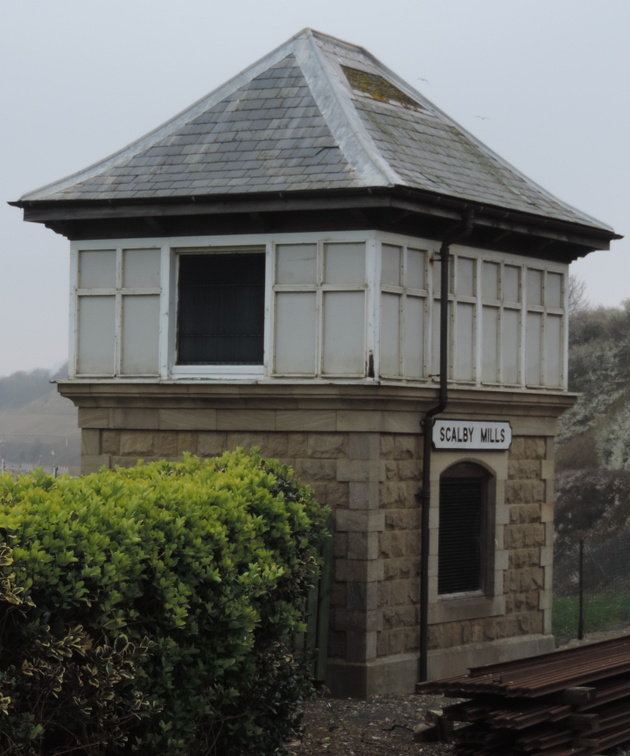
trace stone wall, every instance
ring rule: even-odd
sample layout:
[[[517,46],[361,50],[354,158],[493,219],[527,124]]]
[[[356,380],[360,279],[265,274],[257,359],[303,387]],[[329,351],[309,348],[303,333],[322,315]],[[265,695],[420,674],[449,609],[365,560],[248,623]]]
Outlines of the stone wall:
[[[354,388],[310,387],[274,395],[270,387],[193,387],[147,385],[144,392],[113,387],[66,383],[60,390],[80,406],[85,471],[105,466],[134,464],[139,459],[179,458],[184,451],[207,457],[238,447],[259,447],[263,454],[291,463],[299,477],[312,485],[320,502],[331,507],[335,519],[333,576],[329,646],[329,682],[335,694],[369,696],[378,693],[411,691],[417,679],[420,637],[420,504],[423,437],[420,431],[423,414],[434,402],[433,391],[360,386]],[[443,676],[468,665],[523,655],[550,646],[553,442],[556,415],[568,403],[564,397],[519,397],[519,402],[497,404],[494,396],[460,392],[456,416],[511,420],[514,438],[509,452],[502,452],[504,476],[497,486],[495,573],[492,596],[453,602],[434,596],[430,614],[430,676]],[[432,511],[437,505],[432,491]]]

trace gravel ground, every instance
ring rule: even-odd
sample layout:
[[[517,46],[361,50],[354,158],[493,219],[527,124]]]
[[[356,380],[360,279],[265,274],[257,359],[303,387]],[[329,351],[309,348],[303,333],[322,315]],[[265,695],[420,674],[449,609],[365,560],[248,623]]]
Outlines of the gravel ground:
[[[289,743],[290,752],[295,756],[454,756],[454,747],[445,743],[415,743],[413,739],[414,730],[425,722],[425,711],[440,709],[457,700],[440,696],[378,696],[367,702],[353,699],[334,699],[319,695],[304,704],[304,733],[302,738]],[[617,628],[611,631],[588,635],[582,642],[572,641],[566,647],[630,634],[630,628]],[[630,750],[616,749],[611,752],[615,756],[630,756]]]
[[[413,756],[450,756],[453,752],[452,746],[442,743],[414,743],[413,731],[424,722],[424,712],[429,709],[439,709],[453,701],[439,696],[378,696],[366,702],[352,699],[332,699],[320,695],[304,704],[304,734],[301,740],[295,740],[288,745],[293,756]]]

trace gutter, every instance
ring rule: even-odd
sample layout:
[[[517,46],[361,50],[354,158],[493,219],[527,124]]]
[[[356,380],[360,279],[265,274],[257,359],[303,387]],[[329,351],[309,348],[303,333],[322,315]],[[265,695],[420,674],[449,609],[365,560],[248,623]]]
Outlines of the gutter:
[[[462,223],[453,229],[443,240],[440,249],[441,272],[440,303],[440,355],[438,404],[427,411],[422,424],[424,438],[423,443],[423,457],[421,519],[420,632],[420,682],[427,681],[428,653],[428,615],[429,601],[428,578],[429,556],[429,520],[431,500],[431,487],[432,431],[435,416],[443,412],[448,404],[448,352],[449,340],[448,317],[448,302],[450,271],[450,245],[468,238],[472,232],[474,223],[474,214],[472,210],[468,210]]]

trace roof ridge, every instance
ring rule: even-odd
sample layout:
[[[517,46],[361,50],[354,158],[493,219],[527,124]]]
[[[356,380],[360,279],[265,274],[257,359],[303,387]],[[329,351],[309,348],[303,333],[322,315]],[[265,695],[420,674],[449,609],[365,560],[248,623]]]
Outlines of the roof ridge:
[[[347,95],[340,91],[341,84],[337,78],[331,74],[329,62],[319,46],[318,39],[323,39],[366,53],[364,49],[325,34],[308,29],[309,34],[304,36],[305,45],[308,45],[311,56],[307,54],[301,55],[302,50],[296,48],[296,57],[311,91],[331,131],[345,157],[367,186],[391,186],[404,183],[401,178],[382,156],[364,126],[354,106]],[[320,76],[309,68],[310,59],[317,64]]]

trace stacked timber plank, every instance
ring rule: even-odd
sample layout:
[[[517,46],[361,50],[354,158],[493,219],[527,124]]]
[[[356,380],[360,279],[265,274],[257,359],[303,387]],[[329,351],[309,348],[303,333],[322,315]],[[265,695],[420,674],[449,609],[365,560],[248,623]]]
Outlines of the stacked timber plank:
[[[419,739],[441,738],[455,743],[455,752],[460,756],[591,756],[630,740],[630,637],[623,637],[505,663],[470,669],[467,674],[418,684],[417,693],[439,693],[465,700],[428,714],[426,727],[419,732]]]

